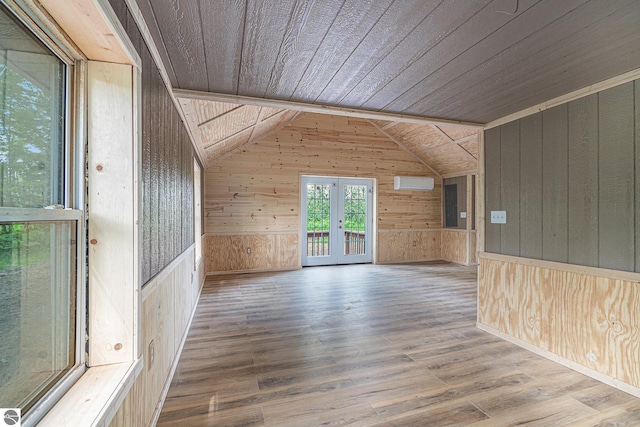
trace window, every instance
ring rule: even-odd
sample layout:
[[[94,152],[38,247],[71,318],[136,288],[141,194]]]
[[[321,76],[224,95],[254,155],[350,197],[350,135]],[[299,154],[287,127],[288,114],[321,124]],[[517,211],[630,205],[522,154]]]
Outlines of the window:
[[[33,424],[45,401],[50,402],[63,392],[61,385],[83,368],[83,353],[79,339],[82,335],[81,294],[78,285],[81,249],[84,236],[81,210],[73,209],[77,203],[71,192],[72,172],[71,157],[73,152],[69,134],[70,77],[73,71],[72,64],[59,58],[4,6],[0,5],[0,101],[2,108],[0,119],[0,329],[0,402],[3,407],[22,408],[23,425]]]

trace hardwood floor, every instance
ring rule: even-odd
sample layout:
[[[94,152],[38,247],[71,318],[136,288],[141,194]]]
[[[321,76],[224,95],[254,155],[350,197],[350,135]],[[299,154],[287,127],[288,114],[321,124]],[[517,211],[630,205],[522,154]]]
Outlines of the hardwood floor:
[[[221,276],[207,282],[157,426],[367,426],[502,426],[519,425],[542,426],[640,426],[640,400],[476,329],[476,268],[445,264],[426,263],[399,265],[362,265],[307,268],[291,272]]]

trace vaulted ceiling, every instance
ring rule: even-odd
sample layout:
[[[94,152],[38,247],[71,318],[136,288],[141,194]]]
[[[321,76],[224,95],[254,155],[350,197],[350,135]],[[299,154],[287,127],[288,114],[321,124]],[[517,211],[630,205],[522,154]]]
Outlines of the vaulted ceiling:
[[[209,159],[229,152],[243,139],[254,140],[294,118],[297,113],[288,111],[282,101],[379,113],[483,124],[640,67],[640,3],[636,0],[240,0],[137,0],[181,105],[190,115],[190,126],[202,136],[201,147]],[[424,143],[413,146],[403,132],[416,133],[415,126],[401,125],[402,119],[380,117],[379,128],[428,162],[445,149],[462,156],[475,157],[473,145],[467,140],[452,144],[456,139],[432,122],[425,122]],[[215,118],[202,116],[201,111],[215,112],[222,108],[225,123],[254,123],[241,129],[233,142],[223,129],[214,130]],[[224,96],[236,97],[239,104],[248,99],[253,106],[235,107]],[[447,135],[447,143],[438,143]]]

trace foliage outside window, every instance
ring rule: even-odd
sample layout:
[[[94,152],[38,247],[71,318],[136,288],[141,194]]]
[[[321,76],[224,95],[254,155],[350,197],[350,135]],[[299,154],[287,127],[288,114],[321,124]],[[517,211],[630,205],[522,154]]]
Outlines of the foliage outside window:
[[[0,324],[3,338],[0,342],[0,402],[3,407],[19,407],[26,416],[45,396],[55,392],[55,385],[80,362],[76,345],[77,303],[76,279],[77,261],[77,245],[82,220],[80,211],[63,209],[69,198],[66,192],[67,172],[69,168],[66,143],[67,65],[56,56],[5,8],[0,6],[0,102],[2,106],[0,117]]]

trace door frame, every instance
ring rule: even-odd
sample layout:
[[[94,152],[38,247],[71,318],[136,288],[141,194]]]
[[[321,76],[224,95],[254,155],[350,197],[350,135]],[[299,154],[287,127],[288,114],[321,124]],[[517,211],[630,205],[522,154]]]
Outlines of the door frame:
[[[300,196],[300,266],[329,265],[338,265],[362,263],[375,263],[376,259],[377,225],[375,220],[376,212],[377,187],[375,178],[315,175],[300,174],[299,190]],[[338,255],[334,253],[326,257],[312,257],[311,259],[307,257],[307,246],[306,184],[310,181],[316,181],[323,184],[330,183],[336,183],[335,189],[332,189],[331,204],[335,203],[336,209],[333,209],[330,214],[332,224],[337,224],[338,220],[341,203],[340,186],[340,179],[349,185],[356,185],[360,182],[365,183],[371,186],[371,192],[367,202],[370,215],[367,222],[367,229],[368,248],[370,252],[370,259],[349,258],[351,262],[343,262],[339,260]],[[330,230],[330,239],[336,242],[341,239],[337,234],[337,227],[336,230]],[[335,247],[340,247],[337,242]]]

